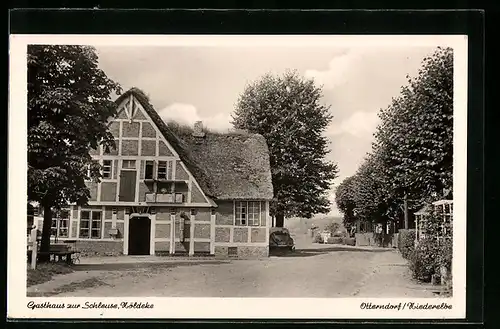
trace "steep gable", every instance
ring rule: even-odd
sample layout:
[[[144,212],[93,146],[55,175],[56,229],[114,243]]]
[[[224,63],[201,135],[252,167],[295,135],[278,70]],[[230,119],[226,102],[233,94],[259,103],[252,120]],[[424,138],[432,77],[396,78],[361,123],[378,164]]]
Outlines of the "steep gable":
[[[133,113],[138,113],[143,109],[145,113],[141,113],[145,118],[149,117],[167,143],[162,142],[158,145],[160,155],[168,156],[172,155],[180,158],[187,169],[192,175],[206,196],[211,197],[212,188],[206,173],[192,158],[186,145],[174,134],[169,130],[167,126],[150,103],[147,96],[138,88],[132,88],[117,98],[116,103],[121,105],[125,103],[125,108],[130,106],[134,103],[130,103],[129,100],[136,100],[140,106],[138,108],[139,111]],[[132,113],[124,110],[125,113]],[[144,135],[144,129],[142,133]]]
[[[158,143],[159,155],[169,156],[173,155],[181,160],[176,163],[180,174],[184,177],[192,175],[194,187],[191,191],[196,195],[195,199],[200,199],[203,195],[209,198],[222,200],[235,199],[264,199],[269,200],[273,198],[273,192],[267,143],[262,135],[236,132],[226,134],[212,133],[207,133],[205,137],[197,137],[192,135],[191,131],[178,131],[169,126],[164,122],[150,103],[147,96],[140,90],[134,87],[126,92],[117,99],[117,104],[125,104],[125,109],[121,110],[127,115],[143,115],[146,119],[150,119],[166,143]],[[142,135],[147,134],[153,137],[154,127],[146,125],[142,125]],[[138,103],[135,110],[133,110],[135,100]],[[123,121],[122,125],[128,121]]]

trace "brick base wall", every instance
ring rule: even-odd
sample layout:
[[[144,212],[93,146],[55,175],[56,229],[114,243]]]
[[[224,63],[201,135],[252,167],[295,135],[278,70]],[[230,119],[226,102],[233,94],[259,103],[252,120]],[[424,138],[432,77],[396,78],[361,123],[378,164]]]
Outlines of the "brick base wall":
[[[81,240],[76,242],[76,246],[77,250],[81,252],[81,256],[114,256],[123,254],[123,241],[120,240],[116,241],[100,241],[96,240],[92,241],[93,240],[85,241]]]
[[[269,257],[269,246],[237,246],[237,259],[256,259],[265,258]],[[228,246],[215,246],[215,257],[220,259],[229,258],[228,253]]]

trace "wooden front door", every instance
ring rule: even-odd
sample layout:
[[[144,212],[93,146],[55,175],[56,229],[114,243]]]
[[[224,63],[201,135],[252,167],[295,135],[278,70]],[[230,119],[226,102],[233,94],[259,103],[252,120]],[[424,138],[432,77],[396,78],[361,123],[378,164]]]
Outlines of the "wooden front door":
[[[129,239],[128,254],[131,255],[149,255],[150,253],[151,224],[151,220],[147,217],[131,217],[129,220],[129,234],[128,241]]]
[[[122,170],[120,174],[120,186],[119,201],[127,201],[131,202],[135,201],[136,183],[136,170]]]

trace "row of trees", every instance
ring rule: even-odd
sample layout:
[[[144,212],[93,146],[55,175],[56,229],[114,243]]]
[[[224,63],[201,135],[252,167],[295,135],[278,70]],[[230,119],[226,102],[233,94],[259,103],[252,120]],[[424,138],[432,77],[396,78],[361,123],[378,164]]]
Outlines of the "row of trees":
[[[393,99],[391,104],[379,112],[380,123],[377,127],[372,145],[372,151],[367,155],[355,174],[345,179],[336,189],[336,202],[339,209],[344,215],[344,225],[349,226],[356,220],[374,222],[399,221],[403,215],[403,200],[407,199],[410,213],[433,199],[443,198],[446,191],[452,190],[453,162],[453,53],[451,48],[438,48],[432,55],[424,59],[418,74],[415,78],[408,77],[408,84],[402,88],[399,96]]]

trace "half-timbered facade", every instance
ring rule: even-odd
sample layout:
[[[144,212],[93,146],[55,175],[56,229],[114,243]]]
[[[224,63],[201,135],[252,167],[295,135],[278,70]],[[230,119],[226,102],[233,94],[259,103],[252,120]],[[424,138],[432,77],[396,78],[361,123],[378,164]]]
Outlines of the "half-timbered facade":
[[[192,255],[204,253],[222,257],[252,257],[267,256],[270,223],[269,202],[273,196],[267,144],[263,136],[241,132],[222,134],[205,132],[198,124],[191,133],[177,134],[167,126],[151,105],[142,91],[133,88],[117,98],[118,114],[109,121],[109,128],[115,139],[116,149],[105,149],[101,147],[91,153],[93,159],[102,165],[102,182],[86,182],[92,194],[87,206],[72,205],[64,223],[64,234],[69,239],[77,240],[78,248],[89,254],[114,255],[118,254],[133,255],[183,254]]]

